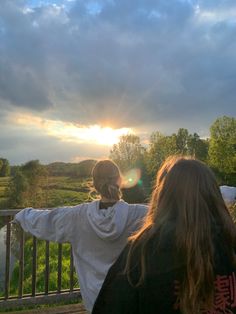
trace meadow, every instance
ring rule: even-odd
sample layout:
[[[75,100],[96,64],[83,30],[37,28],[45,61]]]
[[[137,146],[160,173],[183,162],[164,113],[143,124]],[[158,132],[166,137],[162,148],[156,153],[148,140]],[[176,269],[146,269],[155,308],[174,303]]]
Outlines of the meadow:
[[[90,194],[92,193],[92,183],[91,178],[76,178],[64,176],[50,176],[44,180],[41,186],[41,191],[43,199],[44,207],[50,208],[59,206],[74,205],[90,200],[91,198]],[[0,177],[0,209],[7,209],[7,189],[9,188],[11,177]]]

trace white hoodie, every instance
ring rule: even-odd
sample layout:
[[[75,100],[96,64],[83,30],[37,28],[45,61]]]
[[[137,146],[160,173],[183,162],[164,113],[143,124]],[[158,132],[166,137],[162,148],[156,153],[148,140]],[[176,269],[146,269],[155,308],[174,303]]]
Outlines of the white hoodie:
[[[73,250],[74,264],[79,278],[81,293],[86,309],[91,312],[95,301],[107,273],[110,267],[115,261],[126,244],[128,237],[139,228],[143,219],[147,211],[146,205],[128,204],[122,200],[118,201],[115,205],[106,209],[99,209],[99,200],[87,203],[71,207],[56,208],[52,210],[39,210],[31,208],[22,209],[14,218],[19,222],[24,230],[41,239],[59,242],[70,242]]]

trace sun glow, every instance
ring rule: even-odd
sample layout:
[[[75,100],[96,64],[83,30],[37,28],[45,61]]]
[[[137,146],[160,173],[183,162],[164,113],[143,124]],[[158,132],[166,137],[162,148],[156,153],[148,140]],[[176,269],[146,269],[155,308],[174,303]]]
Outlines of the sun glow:
[[[57,120],[52,120],[46,119],[28,114],[18,114],[11,117],[12,122],[26,129],[34,130],[38,130],[42,131],[51,136],[54,136],[64,141],[73,141],[79,143],[88,143],[109,146],[118,143],[120,136],[132,133],[132,128],[126,128],[114,129],[111,127],[103,127],[99,125],[87,125],[89,126],[74,124],[76,123],[65,122]]]

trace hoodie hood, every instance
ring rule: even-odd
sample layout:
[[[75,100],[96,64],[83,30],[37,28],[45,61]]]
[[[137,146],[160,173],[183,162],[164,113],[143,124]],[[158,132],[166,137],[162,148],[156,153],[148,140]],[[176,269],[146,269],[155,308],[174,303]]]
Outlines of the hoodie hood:
[[[93,229],[100,238],[110,240],[116,240],[122,233],[125,228],[128,216],[129,208],[129,204],[120,199],[116,204],[106,209],[99,209],[99,200],[91,202],[88,206],[87,213],[87,217],[90,224]]]

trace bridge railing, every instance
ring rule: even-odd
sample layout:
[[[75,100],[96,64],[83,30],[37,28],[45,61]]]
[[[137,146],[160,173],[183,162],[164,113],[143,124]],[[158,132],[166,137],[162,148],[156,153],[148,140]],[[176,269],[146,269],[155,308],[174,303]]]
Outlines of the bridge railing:
[[[67,299],[81,299],[80,289],[74,287],[74,273],[72,249],[70,245],[69,279],[68,289],[62,289],[62,266],[63,252],[62,248],[64,244],[58,244],[57,251],[57,287],[56,291],[50,291],[49,287],[50,273],[50,248],[49,241],[45,241],[45,254],[44,258],[45,262],[44,271],[44,287],[43,291],[37,292],[36,281],[37,283],[37,249],[38,239],[33,236],[32,243],[32,255],[30,263],[32,264],[31,285],[31,293],[24,293],[24,273],[25,263],[26,263],[24,254],[25,238],[25,233],[19,225],[19,231],[17,234],[19,263],[18,280],[18,290],[17,295],[11,295],[10,290],[10,272],[11,258],[12,230],[12,221],[15,215],[20,210],[16,210],[0,210],[0,218],[3,219],[6,225],[5,246],[5,252],[0,252],[0,254],[5,254],[5,269],[4,286],[0,298],[0,308],[12,308],[23,305],[49,303],[65,301]],[[16,241],[15,237],[13,241]]]

